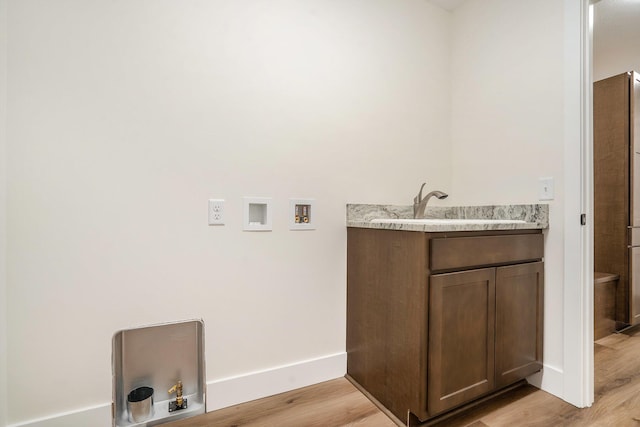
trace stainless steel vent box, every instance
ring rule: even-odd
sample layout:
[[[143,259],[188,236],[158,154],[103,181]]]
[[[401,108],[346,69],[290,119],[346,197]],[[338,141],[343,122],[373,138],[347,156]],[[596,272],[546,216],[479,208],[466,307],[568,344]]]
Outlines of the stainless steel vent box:
[[[205,386],[204,325],[200,319],[122,330],[113,335],[112,346],[113,396],[112,409],[114,427],[137,426],[151,426],[206,413]],[[140,411],[139,404],[132,405],[130,394],[136,390],[152,388],[152,398],[142,403],[153,406]],[[183,402],[182,407],[176,410],[176,392],[170,394],[168,391],[181,382]]]

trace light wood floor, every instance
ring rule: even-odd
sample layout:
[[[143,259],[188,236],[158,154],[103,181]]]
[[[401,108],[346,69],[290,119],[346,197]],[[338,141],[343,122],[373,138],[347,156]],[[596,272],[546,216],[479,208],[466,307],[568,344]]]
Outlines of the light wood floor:
[[[497,427],[530,426],[548,427],[565,426],[640,427],[640,330],[623,334],[614,334],[597,341],[595,345],[595,403],[591,408],[579,409],[545,392],[530,386],[522,387],[455,417],[437,424],[438,427]],[[172,427],[336,427],[344,426],[375,427],[397,427],[394,423],[381,412],[346,379],[341,378],[279,395],[242,404],[166,425]]]

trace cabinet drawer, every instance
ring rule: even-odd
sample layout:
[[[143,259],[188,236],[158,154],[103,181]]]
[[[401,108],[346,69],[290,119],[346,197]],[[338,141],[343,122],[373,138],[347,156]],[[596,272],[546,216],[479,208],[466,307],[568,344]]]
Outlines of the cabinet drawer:
[[[456,269],[471,267],[538,260],[542,259],[544,246],[542,233],[526,234],[470,237],[436,238],[431,239],[430,261],[429,266],[432,271]]]

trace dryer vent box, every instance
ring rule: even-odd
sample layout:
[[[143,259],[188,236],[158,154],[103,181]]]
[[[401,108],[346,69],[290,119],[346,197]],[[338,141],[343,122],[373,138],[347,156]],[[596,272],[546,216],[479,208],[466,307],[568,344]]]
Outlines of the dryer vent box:
[[[113,400],[112,405],[113,427],[146,426],[153,426],[206,413],[205,389],[204,326],[202,320],[194,320],[122,330],[114,335],[112,341]],[[182,409],[171,411],[171,404],[175,403],[176,395],[168,392],[178,381],[182,382],[184,399],[187,403]],[[132,404],[130,395],[151,389],[152,397],[145,402],[145,411],[141,413],[138,407]]]

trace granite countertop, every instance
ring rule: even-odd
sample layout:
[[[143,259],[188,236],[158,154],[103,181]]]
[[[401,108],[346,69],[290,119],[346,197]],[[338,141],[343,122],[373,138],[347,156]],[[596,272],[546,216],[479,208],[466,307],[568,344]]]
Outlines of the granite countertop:
[[[363,204],[347,204],[347,227],[429,232],[473,231],[500,230],[517,230],[548,229],[549,206],[545,204],[480,206],[444,207],[427,207],[425,213],[425,219],[448,220],[476,220],[475,222],[449,223],[441,221],[435,221],[426,224],[413,222],[413,206],[404,206]],[[394,220],[394,223],[371,222],[376,219]]]

